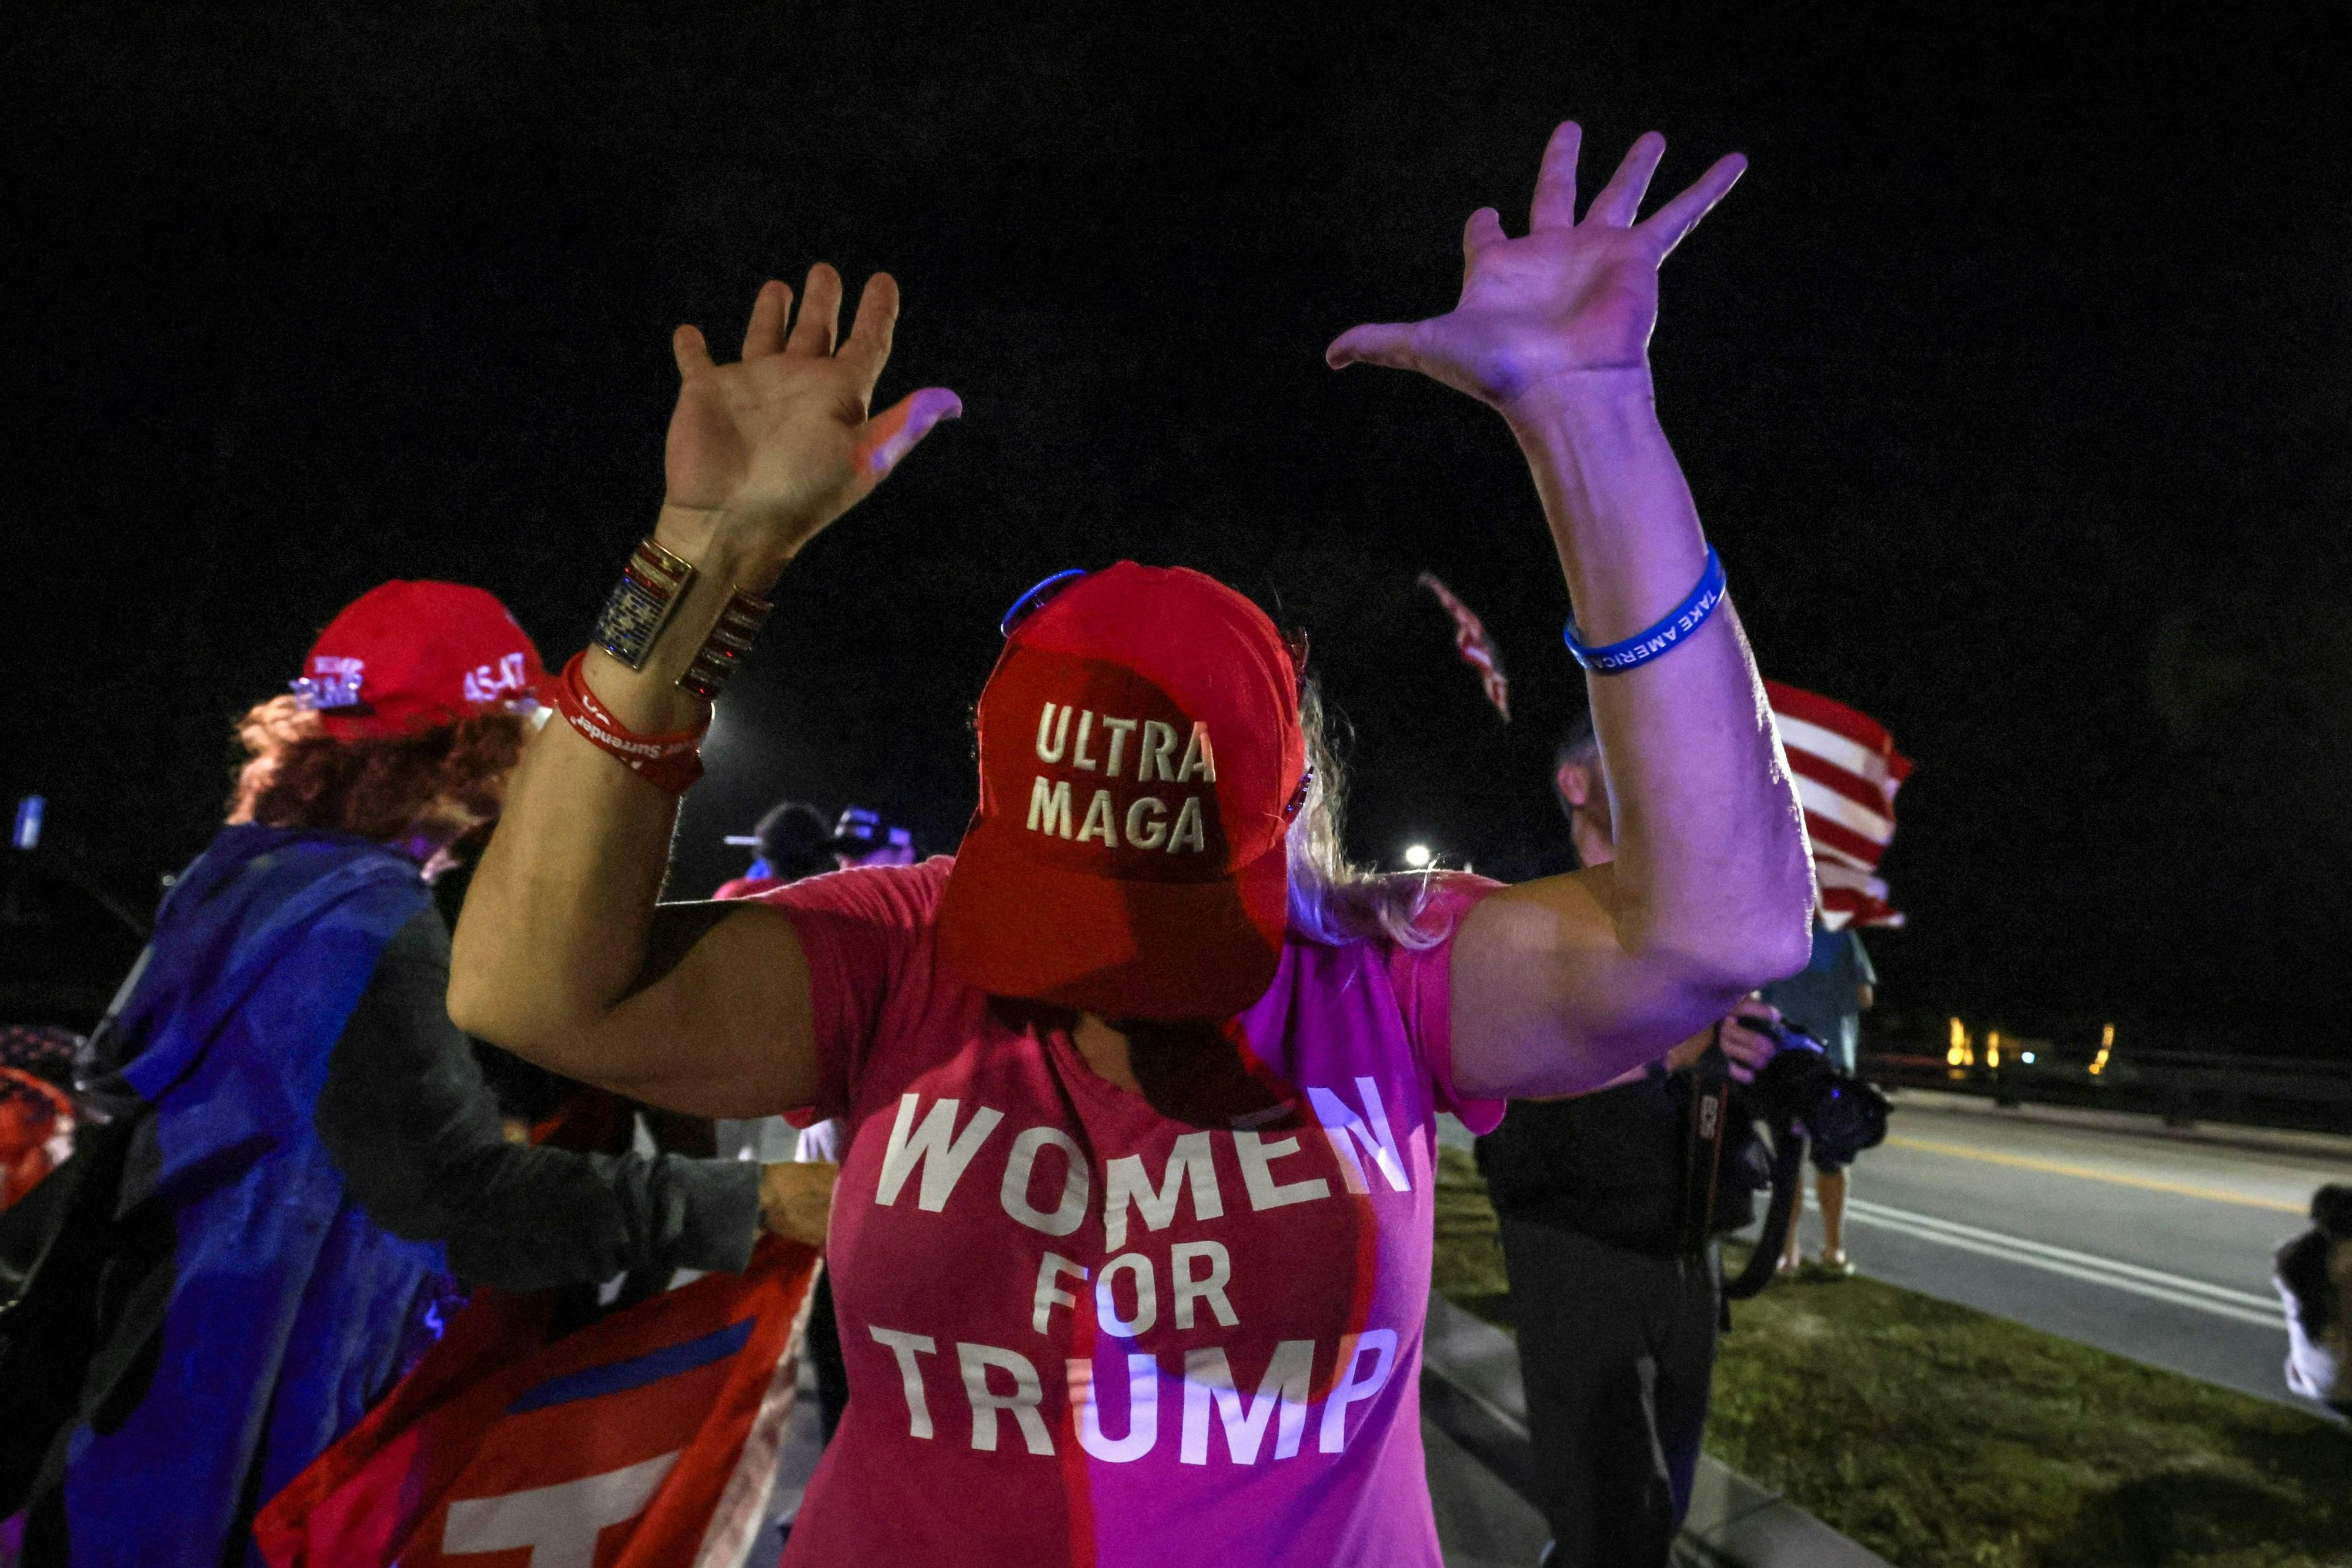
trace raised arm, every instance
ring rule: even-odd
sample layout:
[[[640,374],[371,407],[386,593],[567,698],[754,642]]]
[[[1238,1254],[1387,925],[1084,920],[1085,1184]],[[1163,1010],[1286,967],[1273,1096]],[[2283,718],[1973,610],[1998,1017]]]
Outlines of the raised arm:
[[[534,739],[509,784],[499,824],[474,878],[454,942],[448,1011],[461,1028],[555,1071],[698,1115],[751,1116],[806,1103],[815,1088],[806,964],[782,913],[752,904],[656,906],[677,800],[558,719]],[[889,353],[898,296],[887,274],[868,281],[848,337],[835,344],[842,283],[822,264],[811,270],[796,324],[790,288],[771,280],[756,298],[740,363],[715,365],[698,329],[682,326],[672,342],[682,381],[667,440],[665,499],[654,537],[698,570],[640,671],[597,649],[585,655],[585,685],[625,729],[648,737],[691,731],[708,721],[709,706],[677,684],[736,589],[763,597],[803,545],[872,489],[937,421],[961,412],[953,393],[929,388],[869,418],[868,401]]]
[[[1520,885],[1484,901],[1465,920],[1453,955],[1454,1076],[1463,1092],[1497,1096],[1571,1092],[1604,1082],[1724,1016],[1740,996],[1805,964],[1813,891],[1801,817],[1763,691],[1736,616],[1727,601],[1662,658],[1587,681],[1611,792],[1617,859],[1607,866]],[[1655,132],[1642,137],[1579,222],[1574,203],[1579,127],[1556,130],[1545,154],[1526,236],[1507,238],[1493,208],[1473,214],[1465,235],[1465,282],[1454,310],[1419,323],[1356,327],[1330,347],[1335,368],[1360,361],[1421,371],[1497,409],[1519,441],[1537,481],[1583,643],[1603,646],[1653,627],[1699,582],[1708,552],[1690,494],[1657,417],[1645,350],[1655,319],[1659,265],[1741,174],[1744,160],[1727,156],[1646,220],[1635,220],[1665,143]]]

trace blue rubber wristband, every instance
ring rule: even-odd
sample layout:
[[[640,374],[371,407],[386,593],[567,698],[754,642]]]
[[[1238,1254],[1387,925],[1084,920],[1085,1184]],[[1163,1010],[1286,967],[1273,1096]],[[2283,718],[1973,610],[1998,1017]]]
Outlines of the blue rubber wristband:
[[[1589,672],[1604,674],[1622,673],[1669,653],[1700,626],[1722,602],[1727,591],[1724,570],[1717,551],[1710,545],[1700,580],[1686,598],[1652,627],[1630,638],[1598,648],[1582,643],[1574,619],[1568,621],[1563,638],[1570,653]]]

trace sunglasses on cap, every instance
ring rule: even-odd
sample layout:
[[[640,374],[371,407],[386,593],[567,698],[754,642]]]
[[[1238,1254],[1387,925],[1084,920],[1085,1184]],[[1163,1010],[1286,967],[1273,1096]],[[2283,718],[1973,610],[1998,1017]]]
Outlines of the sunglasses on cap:
[[[1018,628],[1049,602],[1077,581],[1092,574],[1090,569],[1076,568],[1055,572],[1036,583],[1015,600],[1000,622],[1000,635],[1009,638]],[[1303,686],[1308,649],[1307,635],[1302,629],[1283,633],[1297,675]],[[1307,768],[1283,813],[1286,820],[1295,819],[1303,808],[1315,776],[1313,767]]]
[[[1091,574],[1091,569],[1068,569],[1051,575],[1037,583],[1022,594],[1006,612],[1000,622],[1000,635],[1009,638],[1016,629],[1073,583]]]
[[[1000,621],[1000,634],[1007,638],[1042,608],[1077,581],[1092,574],[1092,569],[1076,568],[1055,572],[1038,582],[1017,598]],[[1308,634],[1302,629],[1293,629],[1281,634],[1303,683],[1308,653]]]

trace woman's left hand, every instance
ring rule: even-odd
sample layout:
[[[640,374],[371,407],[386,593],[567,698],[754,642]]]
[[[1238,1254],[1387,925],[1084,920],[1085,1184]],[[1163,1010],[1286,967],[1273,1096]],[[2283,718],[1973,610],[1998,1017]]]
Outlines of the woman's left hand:
[[[1664,258],[1738,180],[1747,164],[1738,153],[1720,158],[1700,179],[1642,222],[1635,222],[1643,197],[1665,149],[1664,138],[1654,131],[1641,136],[1579,223],[1575,215],[1575,173],[1581,131],[1570,121],[1555,130],[1543,158],[1526,236],[1507,238],[1495,208],[1481,208],[1471,216],[1464,235],[1465,274],[1461,298],[1453,311],[1420,322],[1360,325],[1341,335],[1326,352],[1334,370],[1360,361],[1418,371],[1510,414],[1520,401],[1582,374],[1646,368],[1646,346],[1656,318],[1658,267]]]

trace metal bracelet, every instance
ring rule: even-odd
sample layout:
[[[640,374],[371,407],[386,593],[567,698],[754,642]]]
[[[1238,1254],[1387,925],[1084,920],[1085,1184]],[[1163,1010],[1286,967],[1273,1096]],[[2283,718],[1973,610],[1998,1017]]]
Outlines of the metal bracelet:
[[[774,605],[737,588],[698,651],[676,685],[707,701],[714,701],[732,674],[737,664],[749,651]]]
[[[678,607],[698,573],[695,567],[649,537],[640,539],[596,622],[593,637],[597,644],[633,671],[642,670],[659,637]]]

